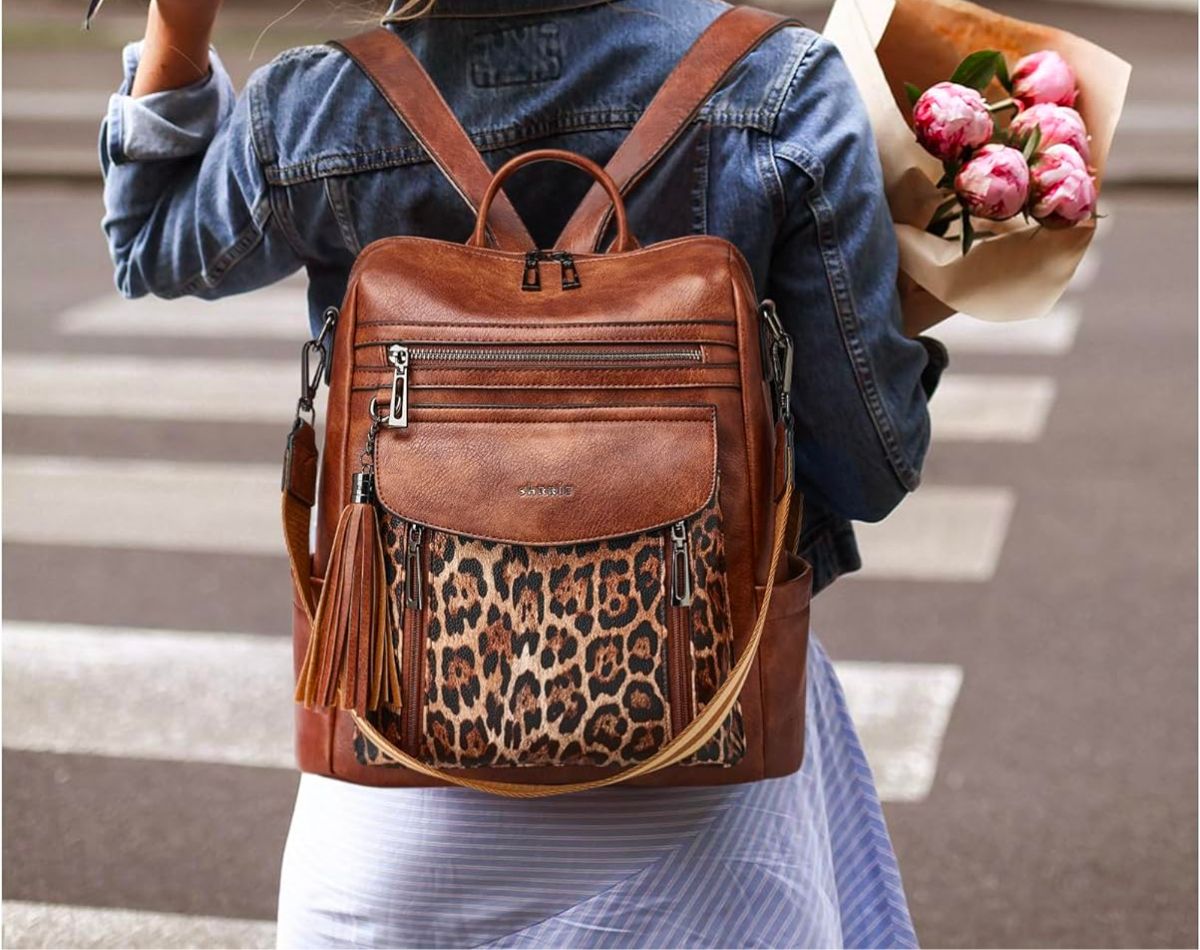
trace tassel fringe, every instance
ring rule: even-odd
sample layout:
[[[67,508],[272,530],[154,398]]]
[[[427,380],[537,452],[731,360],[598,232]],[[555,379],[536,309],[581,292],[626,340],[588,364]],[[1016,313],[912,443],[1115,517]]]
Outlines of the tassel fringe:
[[[337,708],[365,715],[384,706],[397,709],[402,701],[396,650],[388,617],[386,581],[381,538],[374,505],[366,500],[356,500],[343,508],[335,533],[328,569],[294,698],[308,708]]]

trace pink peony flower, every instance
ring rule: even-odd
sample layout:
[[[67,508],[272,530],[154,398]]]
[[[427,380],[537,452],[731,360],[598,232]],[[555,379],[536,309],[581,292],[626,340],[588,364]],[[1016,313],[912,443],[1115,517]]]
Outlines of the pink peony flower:
[[[955,190],[964,206],[972,215],[993,220],[1004,220],[1018,213],[1026,203],[1029,189],[1030,169],[1021,152],[1011,147],[997,144],[989,144],[979,149],[964,165],[955,178]]]
[[[929,152],[943,161],[954,161],[960,157],[964,149],[978,146],[988,142],[993,132],[993,122],[982,95],[973,88],[949,82],[942,82],[932,86],[921,95],[913,107],[914,127],[918,141]]]
[[[1022,105],[1027,107],[1042,103],[1050,103],[1064,106],[1073,106],[1077,96],[1076,80],[1074,72],[1061,55],[1053,51],[1045,50],[1025,56],[1017,62],[1011,74],[1012,94]]]
[[[1097,187],[1084,160],[1075,149],[1066,144],[1054,144],[1039,154],[1031,168],[1031,193],[1030,214],[1045,226],[1052,228],[1066,228],[1093,217],[1097,201]]]
[[[1032,133],[1035,127],[1041,130],[1039,149],[1044,149],[1055,144],[1065,144],[1074,148],[1085,161],[1090,160],[1089,136],[1081,116],[1075,109],[1050,103],[1038,103],[1023,111],[1012,119],[1009,129],[1023,140]]]

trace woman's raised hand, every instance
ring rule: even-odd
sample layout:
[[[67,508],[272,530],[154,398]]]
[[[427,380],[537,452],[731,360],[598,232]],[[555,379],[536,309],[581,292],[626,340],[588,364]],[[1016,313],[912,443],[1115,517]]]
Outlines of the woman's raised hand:
[[[209,41],[222,0],[152,0],[149,8],[145,40],[132,91],[135,97],[189,85],[205,78],[209,71]]]

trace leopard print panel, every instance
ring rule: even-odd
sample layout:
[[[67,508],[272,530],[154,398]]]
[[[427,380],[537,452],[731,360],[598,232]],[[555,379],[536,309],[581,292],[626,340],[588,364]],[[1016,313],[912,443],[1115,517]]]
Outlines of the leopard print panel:
[[[668,634],[664,532],[659,531],[583,545],[544,547],[504,545],[431,530],[427,540],[423,726],[419,758],[440,767],[626,765],[647,758],[671,737],[667,666]],[[689,522],[693,577],[690,657],[693,705],[688,721],[709,701],[733,664],[721,515],[715,500]],[[399,639],[403,606],[406,522],[381,511],[393,636]],[[745,751],[740,707],[735,707],[713,740],[682,764],[734,765]],[[394,745],[404,744],[400,710],[382,710],[370,718]],[[359,762],[374,765],[393,764],[359,734],[354,741]]]
[[[621,765],[647,758],[669,738],[667,695],[663,538],[657,534],[565,547],[526,547],[479,541],[435,531],[429,541],[429,593],[423,759],[442,766]]]

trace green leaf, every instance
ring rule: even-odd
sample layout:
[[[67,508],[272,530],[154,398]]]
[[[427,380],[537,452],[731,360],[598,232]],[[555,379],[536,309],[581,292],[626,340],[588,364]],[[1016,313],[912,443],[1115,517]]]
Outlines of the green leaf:
[[[1040,145],[1042,137],[1040,126],[1034,126],[1033,130],[1027,138],[1024,145],[1022,152],[1026,162],[1030,162]]]
[[[915,106],[923,91],[916,85],[910,82],[906,82],[904,86],[910,106]]]
[[[996,77],[1005,90],[1011,95],[1012,91],[1012,81],[1009,75],[1005,58],[1000,53],[996,67]]]
[[[971,224],[969,212],[964,209],[961,216],[962,226],[962,239],[963,255],[965,256],[970,250],[974,240],[974,230]]]
[[[951,76],[950,81],[982,91],[989,83],[995,75],[1003,58],[1001,52],[994,50],[981,50],[970,54],[964,58]]]

